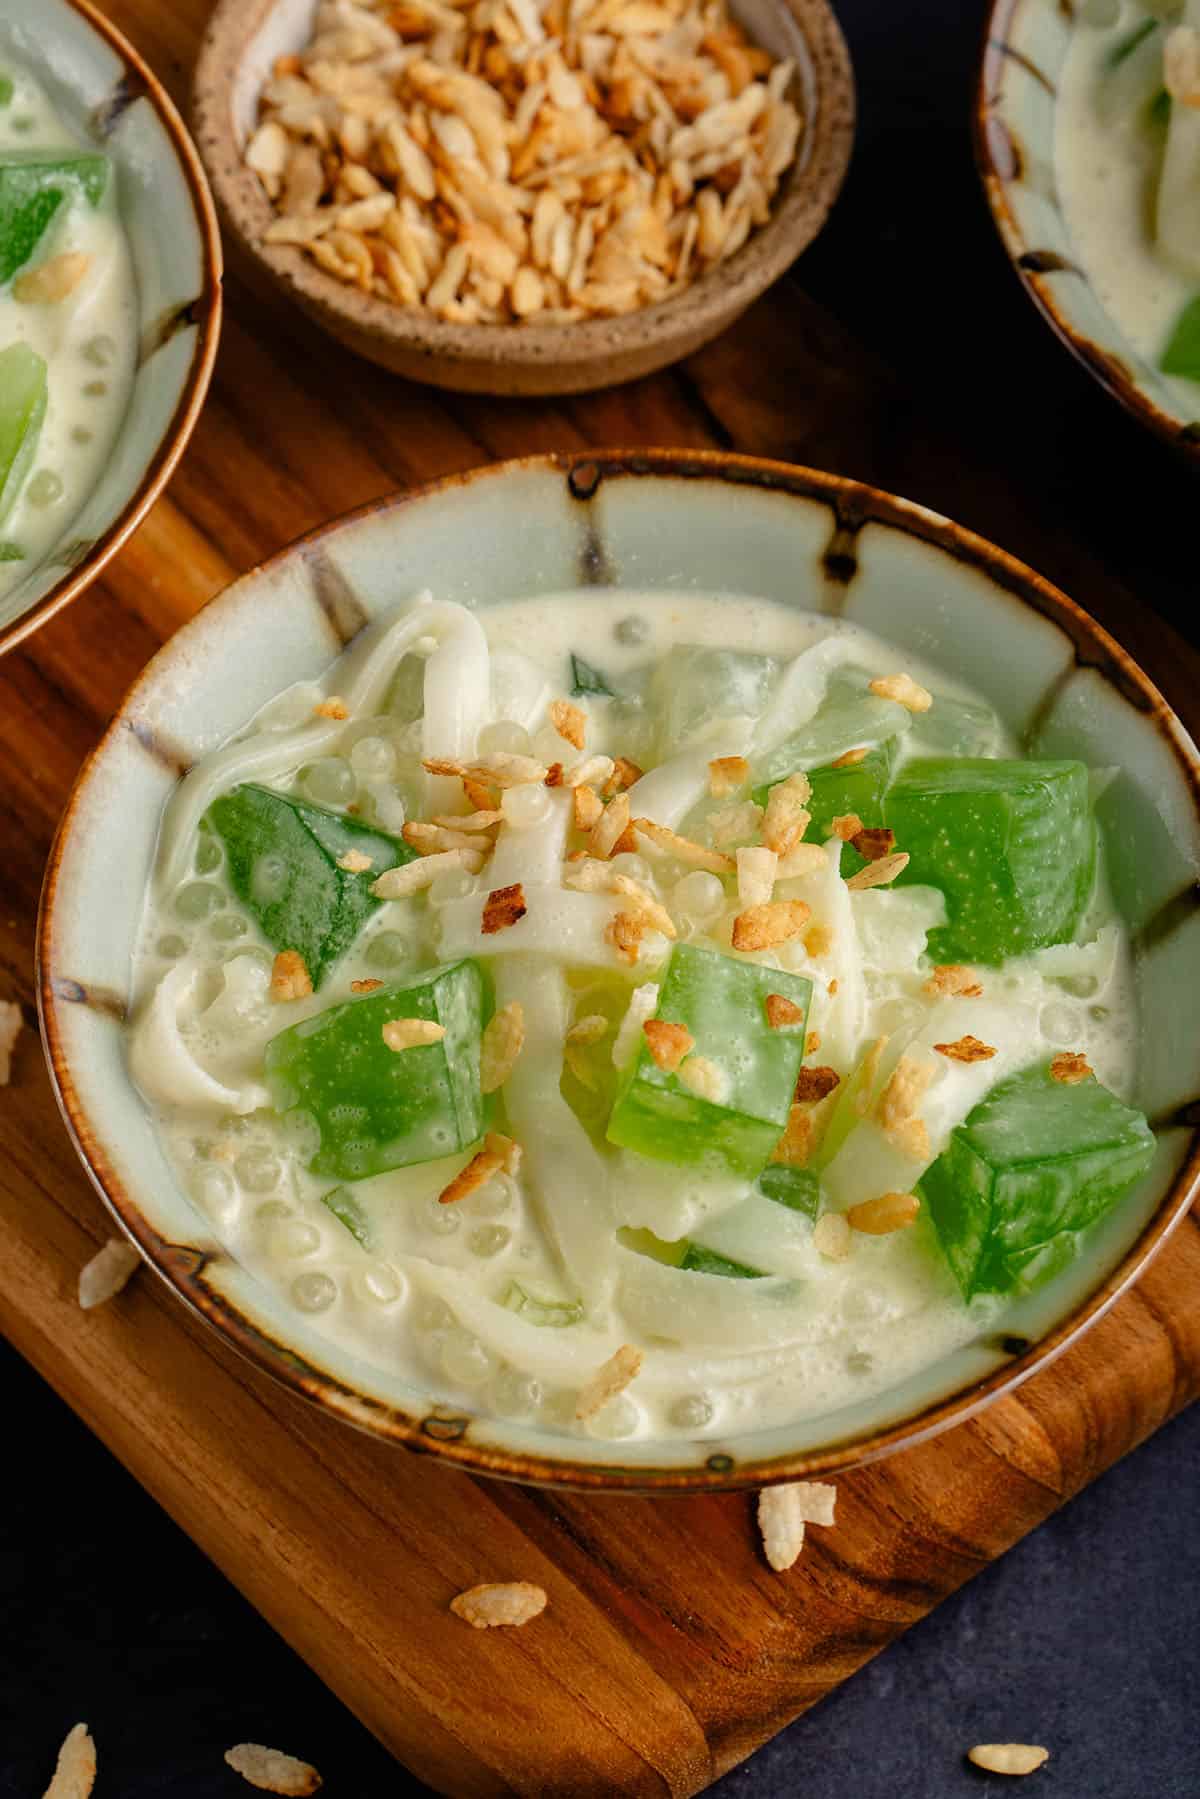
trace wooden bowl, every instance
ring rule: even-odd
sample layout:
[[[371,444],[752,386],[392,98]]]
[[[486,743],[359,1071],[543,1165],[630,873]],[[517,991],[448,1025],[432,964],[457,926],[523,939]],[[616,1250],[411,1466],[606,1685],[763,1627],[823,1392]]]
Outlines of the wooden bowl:
[[[129,405],[105,471],[52,548],[0,602],[0,655],[17,644],[84,590],[136,529],[171,477],[200,413],[214,364],[220,327],[222,254],[216,214],[200,162],[177,110],[145,61],[88,0],[6,0],[0,11],[0,55],[10,53],[49,89],[68,121],[89,134],[113,160],[120,185],[120,209],[138,277],[140,354]]]
[[[842,477],[723,453],[609,450],[540,457],[478,470],[375,503],[319,529],[232,584],[161,649],[124,701],[73,790],[47,870],[39,932],[39,1001],[52,1076],[75,1146],[114,1216],[176,1293],[258,1366],[334,1416],[477,1473],[605,1491],[721,1490],[834,1472],[905,1448],[966,1418],[1049,1362],[1106,1312],[1184,1217],[1200,1186],[1200,1033],[1186,998],[1200,979],[1200,756],[1166,703],[1125,652],[1070,599],[1008,555],[940,516]],[[694,1437],[603,1439],[439,1404],[435,1382],[409,1384],[379,1361],[333,1340],[225,1247],[220,1211],[205,1210],[164,1154],[126,1066],[122,1025],[162,807],[182,772],[234,733],[286,684],[318,678],[351,636],[424,583],[442,597],[479,605],[584,587],[746,593],[858,622],[977,687],[1030,755],[1074,756],[1121,771],[1097,801],[1115,900],[1137,944],[1137,991],[1144,1018],[1136,1099],[1155,1125],[1160,1150],[1146,1179],[1096,1229],[1085,1252],[1051,1283],[1015,1303],[971,1341],[878,1394],[780,1427],[715,1426]]]
[[[345,346],[405,377],[450,389],[517,396],[579,392],[630,380],[679,360],[726,328],[787,268],[817,235],[842,185],[852,144],[855,108],[853,75],[846,44],[827,0],[735,0],[734,10],[755,40],[796,62],[805,126],[796,163],[783,182],[771,218],[730,261],[711,271],[678,296],[625,316],[561,325],[459,325],[349,287],[322,270],[298,248],[265,245],[263,237],[275,214],[257,177],[243,165],[242,150],[256,122],[259,90],[276,57],[301,48],[309,36],[316,0],[221,0],[211,19],[198,59],[193,90],[193,127],[226,227],[269,279]]]

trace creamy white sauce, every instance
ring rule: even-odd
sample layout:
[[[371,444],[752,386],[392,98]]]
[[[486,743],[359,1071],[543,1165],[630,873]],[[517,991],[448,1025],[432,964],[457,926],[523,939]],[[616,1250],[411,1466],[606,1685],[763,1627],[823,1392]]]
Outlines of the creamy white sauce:
[[[136,367],[138,310],[132,261],[119,218],[114,170],[98,208],[77,197],[65,199],[25,267],[29,271],[47,258],[68,252],[85,253],[91,260],[85,276],[71,294],[55,304],[22,303],[14,296],[12,284],[0,289],[0,350],[22,341],[44,358],[48,366],[48,404],[36,456],[17,503],[0,526],[0,541],[20,546],[24,560],[0,563],[0,597],[22,582],[68,533],[73,519],[101,476],[126,411]],[[0,67],[15,83],[12,100],[0,109],[0,150],[91,148],[55,111],[44,92],[29,74],[5,58]]]
[[[1108,60],[1138,22],[1151,16],[1140,7],[1125,3],[1110,27],[1077,22],[1057,85],[1055,160],[1058,190],[1076,256],[1103,307],[1136,353],[1156,369],[1180,312],[1200,289],[1196,275],[1172,264],[1155,239],[1154,215],[1165,133],[1149,125],[1147,104],[1161,84],[1163,28],[1116,71]],[[1200,383],[1159,374],[1185,412],[1200,404]]]
[[[448,1402],[598,1437],[721,1436],[823,1414],[886,1390],[997,1324],[996,1303],[962,1304],[927,1221],[890,1237],[855,1236],[850,1259],[834,1263],[815,1252],[810,1225],[732,1176],[648,1161],[602,1143],[607,1102],[567,1076],[562,1089],[593,1130],[553,1173],[554,1145],[453,1207],[436,1197],[467,1156],[402,1169],[353,1185],[375,1240],[368,1254],[319,1201],[337,1183],[305,1172],[305,1130],[259,1105],[264,1045],[280,1030],[349,996],[351,981],[432,963],[462,888],[485,894],[501,875],[449,876],[424,897],[385,904],[316,997],[280,1007],[266,998],[271,952],[224,885],[215,840],[180,830],[178,800],[161,849],[182,875],[151,895],[134,975],[136,1068],[153,1092],[157,1128],[182,1182],[229,1251],[341,1346]],[[926,887],[848,894],[832,869],[826,877],[784,884],[777,893],[842,907],[843,948],[821,962],[795,942],[780,947],[775,965],[809,973],[815,988],[810,1024],[843,1075],[874,1037],[889,1035],[893,1054],[922,1031],[1003,1033],[1003,1072],[1061,1048],[1084,1049],[1101,1079],[1123,1096],[1130,1091],[1136,1018],[1127,947],[1101,892],[1074,945],[984,972],[984,1000],[930,1000],[924,935],[943,915],[942,897]],[[854,664],[873,674],[908,670],[945,701],[972,695],[861,630],[745,596],[579,593],[487,608],[480,615],[491,651],[492,709],[479,744],[570,762],[575,754],[546,722],[547,702],[566,693],[572,649],[614,678],[660,663],[663,672],[641,711],[589,699],[588,751],[610,748],[652,767],[651,731],[667,714],[688,722],[679,679],[684,644],[751,650],[780,658],[775,683],[798,653],[833,632]],[[568,1327],[536,1326],[497,1304],[514,1281],[542,1302],[570,1303],[579,1298],[544,1222],[547,1209],[573,1222],[584,1199],[585,1159],[602,1169],[610,1224],[691,1239],[777,1276],[770,1282],[722,1281],[683,1273],[621,1247],[612,1258],[617,1297]],[[542,1015],[623,1017],[632,987],[654,981],[666,946],[662,939],[635,970],[597,962],[561,971],[553,959],[495,956],[498,995],[525,990],[529,1058],[544,1052],[550,1074],[539,1089],[537,1065],[518,1064],[549,1134],[579,1129],[560,1101],[561,1034],[536,1049]],[[358,807],[390,829],[426,812],[421,801],[419,699],[406,714],[350,718],[298,782],[309,798]],[[703,883],[677,863],[623,854],[615,865],[647,883],[674,910],[683,940],[726,943],[735,897],[704,915]],[[179,1046],[205,1080],[220,1082],[237,1103],[183,1103],[174,1047],[147,1032],[148,1003],[170,970],[182,989]],[[635,1384],[585,1425],[573,1420],[577,1392],[589,1374],[624,1341],[645,1346],[645,1365]],[[692,718],[687,749],[706,759],[754,732],[755,720],[731,709],[745,689],[732,682]],[[321,687],[295,688],[266,710],[244,742],[252,748],[311,718],[316,699],[350,691],[351,671],[336,666]],[[942,1109],[962,1066],[944,1063],[932,1092]],[[728,802],[703,797],[689,809],[692,831]],[[1016,753],[997,725],[990,753]],[[861,1198],[850,1173],[837,1203]],[[611,1029],[594,1054],[613,1059]]]

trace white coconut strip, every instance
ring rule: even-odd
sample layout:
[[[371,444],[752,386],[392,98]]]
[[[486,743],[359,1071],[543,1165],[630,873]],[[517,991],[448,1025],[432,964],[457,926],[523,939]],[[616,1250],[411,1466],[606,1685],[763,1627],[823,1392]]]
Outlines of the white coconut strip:
[[[772,699],[754,727],[753,748],[756,755],[762,755],[794,733],[814,716],[825,697],[830,675],[835,669],[861,656],[861,648],[851,636],[832,633],[799,654],[783,673]]]
[[[511,722],[531,732],[544,720],[553,691],[543,672],[533,660],[513,648],[501,647],[491,653],[491,715],[494,720]]]
[[[812,1294],[804,1283],[770,1277],[751,1281],[685,1271],[619,1246],[617,1260],[619,1275],[618,1300],[622,1313],[636,1328],[639,1336],[691,1347],[750,1351],[777,1347],[810,1338],[814,1330]]]
[[[903,1055],[931,1073],[930,1083],[915,1099],[910,1116],[924,1123],[929,1153],[914,1157],[884,1132],[873,1113],[856,1125],[822,1173],[822,1180],[830,1200],[839,1210],[888,1192],[909,1192],[926,1167],[944,1150],[951,1134],[992,1087],[1049,1052],[1038,1034],[1030,1007],[990,1000],[951,997],[939,1003],[917,1032],[904,1040],[893,1037],[882,1060],[876,1090],[881,1092]],[[993,1058],[965,1063],[937,1054],[932,1047],[937,1042],[954,1042],[966,1035],[974,1036],[998,1052]]]
[[[235,740],[202,759],[179,784],[167,805],[160,835],[157,878],[161,886],[172,887],[189,872],[195,832],[204,814],[216,796],[244,780],[278,780],[335,744],[347,721],[316,719],[291,731],[257,733]],[[349,717],[369,717],[380,711],[397,665],[414,642],[423,635],[449,638],[464,629],[463,620],[478,630],[478,622],[457,603],[418,601],[397,619],[369,627],[327,674],[326,688],[341,695]]]
[[[557,886],[523,887],[526,913],[513,924],[488,935],[482,931],[482,919],[488,893],[483,891],[447,902],[441,909],[440,956],[446,961],[468,956],[495,959],[498,965],[518,954],[571,966],[588,966],[630,974],[632,966],[622,960],[606,937],[606,929],[625,904],[619,895],[574,892]],[[658,968],[669,946],[659,933],[647,932],[639,947],[637,970]],[[497,880],[490,867],[484,877],[489,891],[506,884]]]
[[[167,971],[132,1028],[129,1050],[130,1072],[145,1097],[168,1104],[243,1115],[271,1102],[265,1088],[252,1084],[236,1090],[219,1083],[200,1066],[182,1037],[178,1016],[181,1007],[192,999],[201,970],[197,962],[188,957]]]
[[[706,1221],[690,1233],[693,1242],[763,1274],[795,1278],[810,1275],[813,1261],[812,1224],[807,1217],[757,1192],[727,1212]]]
[[[809,1024],[821,1034],[818,1061],[845,1074],[858,1055],[866,1029],[867,1001],[862,955],[850,892],[838,873],[842,844],[837,838],[825,844],[826,860],[811,875],[777,884],[775,898],[799,899],[810,905],[811,920],[795,946],[795,956],[780,956],[785,965],[804,969],[812,977],[814,990]],[[814,928],[828,932],[831,946],[820,957],[799,956]],[[834,979],[838,983],[834,995],[827,990]]]
[[[571,1001],[563,974],[539,958],[503,957],[495,964],[496,1000],[499,1008],[517,1001],[523,1009],[526,1042],[504,1089],[510,1132],[524,1149],[523,1177],[533,1197],[548,1239],[555,1244],[569,1288],[580,1294],[591,1317],[605,1323],[615,1281],[615,1229],[605,1164],[559,1090],[563,1044],[571,1019]]]
[[[424,683],[423,753],[426,758],[467,761],[475,757],[478,733],[488,720],[491,703],[490,655],[486,636],[476,616],[464,608],[455,607],[456,623],[441,634],[439,645],[425,664]],[[453,777],[425,774],[425,797],[429,815],[457,809],[464,801],[462,783]]]
[[[543,821],[528,827],[519,827],[507,821],[501,826],[486,877],[489,891],[520,882],[526,889],[561,886],[562,867],[572,815],[572,796],[568,790],[544,789],[548,812]]]
[[[671,758],[640,778],[628,790],[631,817],[643,817],[675,830],[701,799],[709,795],[710,762],[716,758],[739,755],[747,749],[750,730],[731,727],[701,749],[686,751]]]

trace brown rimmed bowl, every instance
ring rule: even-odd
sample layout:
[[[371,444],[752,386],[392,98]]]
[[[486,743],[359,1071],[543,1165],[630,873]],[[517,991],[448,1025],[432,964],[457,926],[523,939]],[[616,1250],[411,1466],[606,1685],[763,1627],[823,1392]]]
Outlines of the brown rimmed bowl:
[[[1179,396],[1186,384],[1172,380],[1133,350],[1103,306],[1075,253],[1055,177],[1055,134],[1058,80],[1078,18],[1073,0],[992,0],[978,77],[973,117],[976,158],[992,215],[1006,251],[1025,290],[1060,339],[1102,386],[1143,424],[1200,467],[1200,391],[1193,406]]]
[[[220,327],[222,252],[215,210],[202,167],[178,111],[145,61],[88,0],[6,0],[0,12],[0,59],[10,55],[44,85],[66,118],[108,154],[116,165],[121,220],[131,248],[138,291],[140,346],[138,366],[127,411],[103,476],[68,523],[54,549],[0,600],[0,653],[14,646],[85,589],[137,528],[171,476],[198,419],[214,364]]]
[[[827,0],[736,0],[733,9],[755,39],[777,54],[795,57],[805,124],[796,164],[784,180],[770,220],[736,255],[677,296],[623,317],[554,325],[459,325],[357,290],[323,271],[299,249],[265,244],[263,235],[275,215],[257,177],[243,164],[242,151],[256,123],[258,96],[276,57],[301,49],[311,33],[316,0],[221,0],[210,21],[196,69],[192,106],[195,134],[227,229],[264,276],[348,348],[407,378],[451,389],[507,395],[541,395],[584,391],[631,380],[679,360],[728,327],[799,255],[818,233],[841,187],[850,154],[855,108],[853,76],[845,41]]]
[[[235,583],[161,649],[126,698],[74,789],[47,870],[39,932],[39,993],[46,1050],[66,1123],[99,1194],[165,1281],[235,1347],[288,1387],[363,1429],[484,1474],[604,1490],[672,1491],[746,1486],[834,1471],[888,1454],[959,1422],[1048,1363],[1113,1304],[1181,1221],[1200,1180],[1200,1030],[1179,997],[1200,982],[1200,757],[1181,724],[1130,657],[1072,601],[1016,560],[937,514],[837,476],[722,453],[602,452],[537,458],[491,467],[378,502],[316,531]],[[126,1070],[123,1032],[134,943],[163,804],[183,770],[228,737],[284,685],[317,676],[370,619],[426,585],[440,598],[488,603],[581,587],[753,593],[862,624],[977,686],[1032,754],[1071,755],[1120,771],[1098,803],[1116,899],[1134,937],[1143,1025],[1138,1099],[1159,1131],[1159,1154],[1145,1182],[1096,1230],[1087,1254],[1047,1289],[1013,1307],[999,1329],[872,1402],[782,1429],[700,1440],[603,1443],[454,1411],[342,1351],[231,1258],[168,1164]]]

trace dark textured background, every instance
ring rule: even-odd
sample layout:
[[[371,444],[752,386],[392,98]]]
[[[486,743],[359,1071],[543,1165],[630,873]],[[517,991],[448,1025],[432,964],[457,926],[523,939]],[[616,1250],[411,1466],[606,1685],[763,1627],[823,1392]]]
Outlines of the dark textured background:
[[[1165,1430],[718,1787],[724,1799],[946,1799],[1021,1790],[1050,1799],[1198,1799],[1200,1743],[1191,1661],[1199,1648],[1200,1535],[1194,1515],[1200,1407]],[[1061,566],[1042,565],[1071,586],[1072,541],[1087,541],[1143,597],[1194,638],[1196,486],[1073,365],[1030,309],[997,248],[971,165],[967,115],[983,8],[974,0],[840,0],[859,80],[862,125],[851,180],[828,231],[800,265],[801,283],[922,397],[893,420],[897,438],[920,438],[925,403],[968,438],[991,440],[1010,464],[1014,519],[1052,509],[1062,524]],[[43,1384],[9,1352],[3,1359],[7,1514],[0,1553],[0,1799],[38,1799],[66,1728],[86,1716],[102,1749],[98,1799],[235,1799],[249,1790],[221,1764],[223,1747],[251,1737],[305,1754],[322,1770],[330,1799],[359,1799],[417,1789]],[[1054,1757],[1027,1789],[971,1772],[961,1758],[972,1741],[1043,1741]],[[995,494],[956,506],[963,522],[1000,533]],[[930,499],[917,476],[906,491]]]

